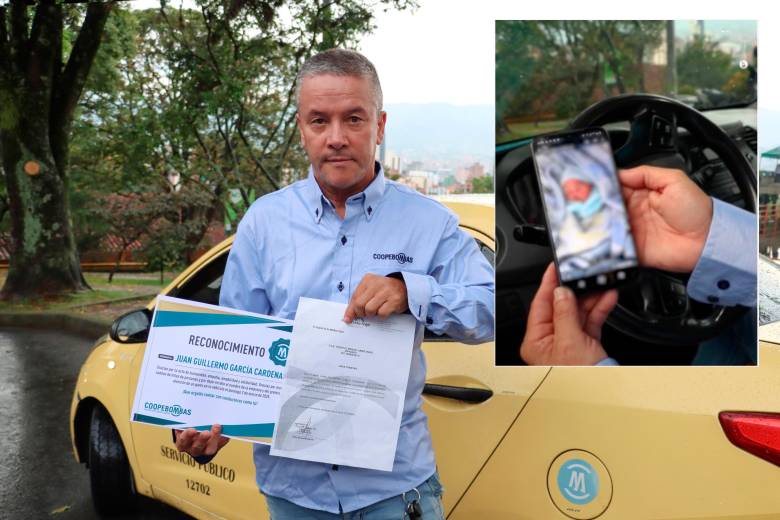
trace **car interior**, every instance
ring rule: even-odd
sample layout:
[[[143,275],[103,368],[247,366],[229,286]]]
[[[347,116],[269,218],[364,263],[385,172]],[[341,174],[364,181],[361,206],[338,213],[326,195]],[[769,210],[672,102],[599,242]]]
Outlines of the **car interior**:
[[[602,100],[584,110],[568,124],[571,129],[603,127],[608,131],[617,167],[626,168],[644,164],[682,169],[709,195],[752,212],[756,211],[757,161],[756,104],[701,112],[679,101],[659,95],[626,94]],[[553,258],[549,243],[541,197],[531,155],[531,137],[500,144],[496,149],[496,224],[497,230],[496,361],[498,365],[523,365],[518,350],[524,335],[528,310],[544,271]],[[621,364],[662,365],[684,365],[693,362],[700,343],[726,332],[750,310],[743,307],[726,307],[698,302],[686,296],[687,275],[642,268],[638,282],[620,290],[619,302],[603,329],[602,343],[607,353]]]

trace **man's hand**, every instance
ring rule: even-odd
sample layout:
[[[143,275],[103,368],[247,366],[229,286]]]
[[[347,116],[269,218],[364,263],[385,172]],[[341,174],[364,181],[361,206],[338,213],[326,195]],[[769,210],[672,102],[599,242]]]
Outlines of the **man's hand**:
[[[200,431],[190,428],[186,430],[176,430],[176,448],[181,452],[185,452],[194,458],[205,455],[210,456],[214,455],[229,442],[230,438],[221,435],[221,425],[215,423],[209,431]]]
[[[408,300],[406,286],[403,281],[394,278],[367,273],[363,278],[352,296],[343,318],[346,323],[351,323],[357,317],[363,317],[378,316],[385,319],[392,314],[401,313],[408,309]]]
[[[520,348],[520,356],[528,365],[593,365],[606,358],[607,354],[600,343],[601,329],[608,315],[617,303],[617,292],[613,290],[598,294],[591,295],[578,302],[573,292],[569,288],[559,286],[555,266],[551,263],[544,275],[540,286],[531,304],[525,336]]]
[[[643,265],[675,272],[692,272],[702,252],[708,235],[713,215],[713,202],[683,171],[649,166],[640,166],[635,168],[618,171],[640,262]]]

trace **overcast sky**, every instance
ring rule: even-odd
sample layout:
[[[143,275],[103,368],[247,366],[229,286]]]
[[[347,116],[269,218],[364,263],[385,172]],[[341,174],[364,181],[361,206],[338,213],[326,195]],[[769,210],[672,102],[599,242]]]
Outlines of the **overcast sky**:
[[[421,6],[414,12],[376,12],[377,30],[362,41],[359,48],[377,65],[387,103],[416,102],[445,102],[457,104],[493,104],[494,97],[494,19],[556,19],[563,16],[570,19],[619,18],[657,19],[662,18],[685,19],[759,19],[759,48],[772,50],[773,58],[759,63],[760,103],[766,108],[780,110],[780,67],[760,66],[777,62],[780,55],[780,31],[771,29],[776,18],[770,9],[773,3],[756,0],[742,0],[736,3],[716,2],[705,0],[657,0],[641,3],[612,0],[589,1],[563,0],[519,2],[514,0],[417,0]],[[138,8],[159,6],[159,0],[138,0],[133,3]],[[172,0],[171,5],[178,5],[180,0]],[[192,4],[192,0],[185,0],[184,5]]]
[[[375,21],[377,28],[374,33],[366,36],[358,48],[376,65],[382,83],[385,103],[403,103],[444,102],[456,104],[492,104],[494,100],[494,21],[486,16],[475,20],[473,2],[457,0],[418,0],[421,6],[415,11],[385,13],[377,9]],[[159,0],[138,0],[132,3],[135,8],[159,7]],[[173,0],[170,5],[178,7],[180,0]],[[185,6],[194,6],[193,1],[184,1]]]
[[[363,39],[360,50],[373,61],[379,73],[387,103],[412,102],[446,102],[456,104],[494,104],[494,21],[488,17],[475,15],[476,2],[445,0],[420,0],[421,6],[415,11],[376,13],[376,31]]]

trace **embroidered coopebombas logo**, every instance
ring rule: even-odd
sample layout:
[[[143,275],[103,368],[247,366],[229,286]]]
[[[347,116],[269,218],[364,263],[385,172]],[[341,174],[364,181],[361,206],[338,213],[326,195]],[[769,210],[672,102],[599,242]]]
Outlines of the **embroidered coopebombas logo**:
[[[407,255],[401,252],[401,253],[390,254],[382,253],[374,253],[372,257],[376,260],[394,260],[401,264],[409,263],[409,264],[413,263],[413,257]]]

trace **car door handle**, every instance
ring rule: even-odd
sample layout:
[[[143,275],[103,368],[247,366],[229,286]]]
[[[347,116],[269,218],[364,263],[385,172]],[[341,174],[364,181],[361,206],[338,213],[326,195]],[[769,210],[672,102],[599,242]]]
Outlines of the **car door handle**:
[[[494,393],[490,389],[434,384],[426,383],[423,390],[423,394],[458,400],[471,403],[480,403],[486,401],[492,397]]]

